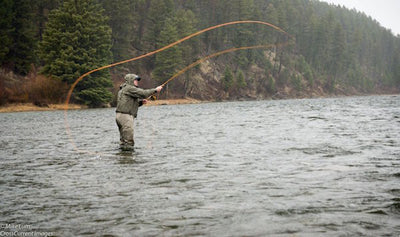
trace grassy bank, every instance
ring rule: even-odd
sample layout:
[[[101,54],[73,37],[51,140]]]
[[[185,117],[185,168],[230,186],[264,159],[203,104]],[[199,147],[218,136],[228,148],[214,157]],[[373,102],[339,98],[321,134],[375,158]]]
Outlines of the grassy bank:
[[[44,106],[37,106],[32,103],[14,103],[12,104],[7,104],[3,106],[0,107],[0,113],[15,112],[36,111],[44,111],[61,110],[65,109],[65,104],[51,104]],[[86,106],[73,104],[68,106],[69,109],[84,109],[88,107]]]
[[[202,101],[190,98],[186,98],[184,99],[175,99],[163,100],[147,101],[149,102],[145,105],[148,106],[165,105],[169,105],[186,104],[195,104],[205,102],[203,101]]]
[[[11,104],[7,104],[3,106],[0,106],[0,113],[14,112],[37,111],[45,111],[60,110],[64,110],[65,108],[65,104],[51,104],[44,106],[37,106],[32,103],[15,103]],[[184,104],[188,104],[201,103],[202,101],[197,100],[189,98],[185,98],[187,99],[179,99],[163,100],[149,101],[147,105],[146,106],[169,105]],[[68,104],[68,109],[86,109],[89,107],[82,105],[72,104]]]

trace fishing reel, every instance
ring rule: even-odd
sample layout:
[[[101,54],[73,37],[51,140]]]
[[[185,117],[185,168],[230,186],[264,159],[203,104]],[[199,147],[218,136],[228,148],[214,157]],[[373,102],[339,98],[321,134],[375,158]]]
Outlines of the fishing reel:
[[[157,100],[157,96],[156,95],[152,95],[152,97],[151,95],[149,99],[153,101]]]

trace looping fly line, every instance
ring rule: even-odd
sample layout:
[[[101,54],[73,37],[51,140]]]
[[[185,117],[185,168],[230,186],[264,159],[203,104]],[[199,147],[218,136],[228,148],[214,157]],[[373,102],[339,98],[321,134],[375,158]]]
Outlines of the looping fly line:
[[[261,21],[256,21],[248,20],[246,21],[234,21],[221,24],[210,27],[199,31],[185,37],[175,42],[154,51],[126,60],[103,66],[92,70],[82,75],[72,84],[70,89],[69,89],[65,103],[64,112],[65,123],[66,131],[69,137],[70,142],[73,146],[75,151],[91,154],[100,154],[97,152],[92,152],[78,149],[71,134],[67,117],[68,111],[69,102],[74,89],[79,82],[85,77],[95,72],[112,67],[126,63],[138,60],[155,54],[161,52],[185,41],[203,33],[222,27],[231,25],[242,24],[259,24],[268,26],[288,36],[293,39],[295,38],[280,28],[270,23],[265,22]],[[248,46],[233,48],[221,51],[204,57],[189,65],[181,70],[166,81],[161,85],[164,86],[168,83],[182,74],[191,68],[209,59],[223,54],[240,50],[275,47],[281,47],[286,45],[290,42],[286,41],[287,42],[281,43],[264,45]]]
[[[284,42],[286,43],[270,44],[265,45],[247,46],[235,48],[232,48],[215,53],[204,57],[196,61],[182,69],[162,84],[163,87],[168,83],[174,79],[178,77],[184,73],[188,70],[209,59],[215,57],[228,53],[240,50],[244,50],[253,49],[263,48],[280,47],[284,46],[288,44],[288,42]]]

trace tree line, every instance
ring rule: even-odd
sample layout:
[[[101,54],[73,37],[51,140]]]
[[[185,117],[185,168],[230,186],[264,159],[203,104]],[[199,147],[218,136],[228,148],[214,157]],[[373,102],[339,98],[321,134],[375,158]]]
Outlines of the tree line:
[[[83,73],[110,63],[127,59],[158,49],[196,31],[221,23],[240,20],[255,20],[268,22],[279,26],[297,39],[285,47],[261,50],[246,50],[219,57],[216,62],[219,73],[216,88],[237,96],[250,88],[265,88],[258,93],[272,95],[287,85],[297,91],[313,90],[317,85],[330,92],[351,88],[364,92],[372,92],[377,88],[400,88],[400,38],[363,13],[313,0],[295,0],[289,1],[271,0],[58,0],[1,0],[0,9],[2,17],[0,21],[0,63],[2,70],[0,87],[4,101],[11,84],[6,72],[12,71],[15,75],[25,76],[34,71],[63,85],[69,86]],[[130,71],[149,76],[146,82],[149,86],[164,82],[185,66],[208,54],[234,47],[279,43],[288,40],[287,36],[264,26],[256,25],[238,25],[218,29],[201,35],[151,57],[113,69],[96,72],[78,84],[74,94],[74,100],[94,107],[110,102],[113,96],[110,89],[124,73]],[[193,96],[193,77],[201,69],[197,67],[173,82],[168,90],[171,95]],[[255,67],[262,69],[262,80],[255,78]]]

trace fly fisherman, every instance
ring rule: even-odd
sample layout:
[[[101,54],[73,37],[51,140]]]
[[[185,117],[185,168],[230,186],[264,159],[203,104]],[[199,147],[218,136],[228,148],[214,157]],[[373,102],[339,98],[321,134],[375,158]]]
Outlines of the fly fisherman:
[[[142,106],[142,105],[147,103],[146,99],[152,95],[161,91],[163,87],[161,86],[151,89],[143,89],[139,88],[139,82],[141,79],[138,75],[134,74],[127,74],[125,77],[125,83],[121,85],[118,93],[116,115],[116,122],[118,126],[120,134],[120,145],[122,149],[133,149],[134,143],[134,130],[133,128],[134,124],[134,120],[137,116],[138,107]]]

